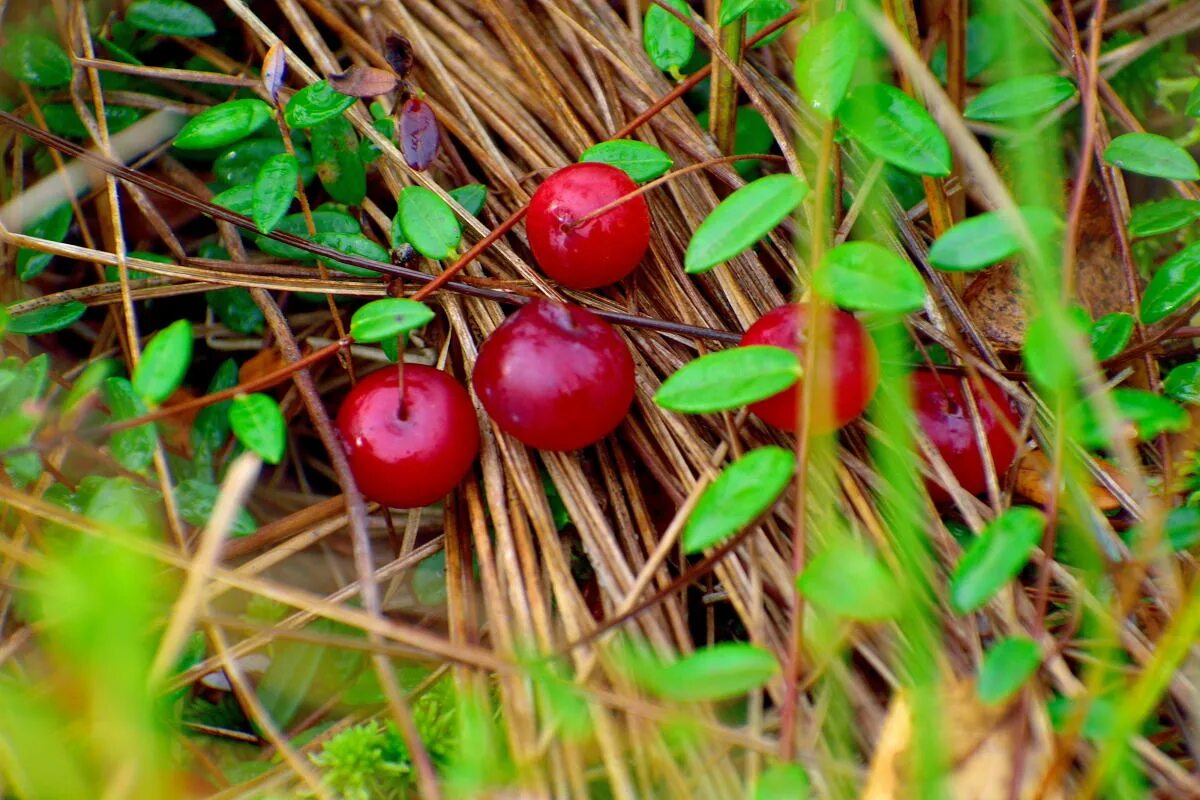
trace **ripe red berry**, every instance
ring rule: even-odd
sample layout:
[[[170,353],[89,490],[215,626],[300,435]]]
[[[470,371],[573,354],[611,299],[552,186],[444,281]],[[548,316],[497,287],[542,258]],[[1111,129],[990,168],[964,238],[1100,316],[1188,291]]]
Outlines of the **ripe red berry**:
[[[627,345],[612,327],[594,314],[579,307],[538,299],[531,301],[507,319],[482,344],[473,374],[473,384],[485,410],[501,429],[527,445],[545,450],[572,451],[596,442],[614,430],[625,417],[634,397],[634,364]]]
[[[849,312],[833,309],[829,311],[832,327],[832,355],[817,361],[818,382],[814,388],[814,408],[818,412],[809,427],[814,434],[827,433],[842,427],[860,415],[875,392],[878,378],[878,356],[873,342],[859,321]],[[807,303],[798,303],[778,307],[760,318],[743,335],[740,345],[770,345],[790,349],[804,360],[808,310]],[[766,422],[783,430],[796,431],[802,386],[798,382],[795,386],[749,406],[750,410]]]
[[[360,380],[350,391],[338,412],[336,421],[357,486],[366,498],[386,506],[412,508],[428,505],[444,497],[464,478],[479,450],[478,420],[466,389],[445,372],[424,365],[405,364],[403,370],[403,409],[400,403],[400,371],[395,368],[384,368]]]
[[[961,380],[958,376],[923,369],[914,371],[912,378],[915,414],[921,427],[964,489],[970,494],[980,494],[986,490],[986,476],[985,467]],[[1002,417],[1014,431],[1019,425],[1019,417],[1009,400],[1000,388],[990,380],[982,379],[987,394],[971,383],[971,391],[986,437],[989,451],[998,476],[1003,476],[1013,462],[1017,451],[1017,443],[1006,430]],[[929,483],[930,495],[938,502],[948,501],[951,497],[939,486]]]
[[[638,187],[623,170],[603,163],[578,163],[557,171],[538,187],[530,201],[526,226],[527,234],[535,259],[544,273],[569,289],[589,289],[613,283],[628,275],[642,260],[650,240],[650,217],[644,197],[637,196],[577,227],[571,225],[588,214],[634,191]]]

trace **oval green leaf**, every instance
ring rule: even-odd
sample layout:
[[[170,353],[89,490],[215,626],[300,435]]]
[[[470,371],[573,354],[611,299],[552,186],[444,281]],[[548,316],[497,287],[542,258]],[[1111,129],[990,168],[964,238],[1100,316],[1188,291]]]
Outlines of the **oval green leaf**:
[[[55,332],[68,327],[80,319],[87,310],[87,305],[73,300],[66,303],[49,306],[9,318],[7,332],[24,335],[35,335]]]
[[[666,10],[653,4],[646,12],[643,25],[643,43],[650,60],[658,69],[678,75],[680,69],[690,61],[695,51],[695,36],[690,28]],[[685,0],[666,0],[666,3],[684,15],[691,15],[691,10]]]
[[[1148,237],[1173,231],[1186,226],[1200,218],[1200,201],[1184,198],[1171,198],[1160,201],[1143,203],[1133,209],[1129,225],[1130,234],[1135,237]]]
[[[948,176],[952,167],[951,152],[948,142],[934,120],[924,108],[901,90],[887,84],[870,84],[855,88],[838,108],[837,117],[853,138],[871,154],[887,162],[919,175]]]
[[[798,43],[794,67],[794,77],[798,92],[822,115],[832,118],[844,100],[868,37],[867,31],[852,12],[844,11],[829,18],[811,28]]]
[[[718,21],[718,25],[723,27],[731,24],[743,16],[759,0],[721,0]]]
[[[485,207],[488,192],[486,187],[481,184],[470,184],[450,190],[449,195],[469,213],[473,216],[478,217]]]
[[[212,203],[216,205],[246,216],[251,216],[254,209],[254,187],[252,183],[247,183],[230,188],[213,196]]]
[[[851,619],[863,621],[876,621],[894,618],[899,612],[899,587],[890,571],[880,560],[857,545],[848,543],[827,549],[814,558],[799,577],[797,583],[799,591],[815,605]]]
[[[208,524],[220,493],[220,488],[214,484],[194,479],[187,479],[180,482],[175,488],[175,496],[180,516],[188,523],[201,528]],[[232,537],[243,537],[255,532],[257,527],[254,518],[246,508],[239,508],[236,514],[230,532]]]
[[[936,240],[929,251],[930,262],[941,269],[951,271],[969,271],[982,269],[1014,256],[1023,249],[1020,237],[1006,217],[998,212],[986,212],[958,223]],[[1018,210],[1036,241],[1041,241],[1062,229],[1063,223],[1049,208],[1026,207]]]
[[[366,175],[365,166],[360,155],[358,137],[351,123],[344,116],[336,116],[312,127],[310,131],[312,152],[316,173],[322,184],[335,201],[349,205],[359,205],[366,195]]]
[[[795,354],[783,348],[758,345],[734,348],[705,355],[688,363],[666,379],[654,397],[655,403],[667,410],[683,413],[707,413],[731,409],[769,397],[792,386],[802,374],[801,362]]]
[[[286,421],[276,401],[266,394],[257,393],[235,397],[229,410],[229,422],[234,434],[243,445],[269,463],[278,464],[282,457],[286,441]]]
[[[848,242],[835,248],[828,253],[814,276],[813,289],[845,309],[907,313],[923,308],[926,296],[925,286],[920,275],[908,260],[877,244],[870,242]]]
[[[299,175],[299,164],[295,157],[286,153],[274,155],[263,163],[254,182],[253,193],[253,218],[258,229],[264,233],[272,231],[286,214],[295,194]]]
[[[1144,324],[1153,324],[1190,305],[1200,293],[1200,241],[1191,244],[1171,257],[1157,269],[1143,295],[1140,308],[1140,318]]]
[[[1145,390],[1123,387],[1111,390],[1110,397],[1120,424],[1131,426],[1139,439],[1145,441],[1164,433],[1177,433],[1187,430],[1191,424],[1191,419],[1187,411],[1166,397]],[[1094,408],[1095,400],[1090,399],[1071,410],[1079,429],[1081,442],[1089,448],[1098,449],[1110,446],[1108,435]]]
[[[56,242],[64,242],[74,214],[69,203],[63,203],[35,221],[22,232],[26,235]],[[30,280],[40,275],[53,259],[53,254],[25,248],[17,250],[16,269],[18,278],[23,281]]]
[[[146,346],[132,377],[132,384],[136,392],[147,404],[159,405],[172,395],[182,383],[192,359],[193,349],[193,333],[191,323],[185,319],[180,319],[155,334]]]
[[[157,437],[156,430],[151,422],[114,432],[109,441],[109,447],[114,457],[125,468],[135,472],[142,472],[148,467],[153,458]],[[115,421],[124,421],[144,416],[148,413],[147,408],[128,379],[117,377],[109,377],[104,382],[106,402]]]
[[[1115,312],[1107,315],[1098,320],[1093,324],[1090,337],[1093,350],[1097,359],[1102,361],[1118,354],[1126,347],[1131,337],[1134,327],[1134,318],[1130,314],[1122,312]]]
[[[236,189],[242,184],[252,184],[261,166],[267,159],[288,151],[280,138],[250,138],[236,143],[224,150],[213,162],[213,173],[219,181]],[[315,175],[312,156],[299,140],[293,143],[294,154],[298,160],[301,178],[307,186]]]
[[[801,765],[793,763],[781,763],[766,769],[759,778],[755,791],[754,800],[809,800],[811,793],[811,784],[808,774]]]
[[[353,233],[326,232],[317,234],[314,238],[315,243],[332,248],[348,255],[364,258],[386,264],[389,258],[387,250],[363,234]],[[329,268],[350,274],[365,276],[374,276],[380,274],[372,270],[324,257],[318,259]]]
[[[422,327],[434,318],[434,311],[423,303],[405,298],[385,298],[370,302],[358,309],[352,316],[350,332],[355,340],[365,343],[379,342]]]
[[[205,292],[204,299],[222,324],[232,331],[247,335],[261,333],[265,322],[262,312],[247,289],[243,287],[229,287],[229,288]]]
[[[82,139],[88,137],[89,133],[75,108],[69,103],[55,103],[43,106],[42,111],[48,130],[65,137]],[[105,107],[105,116],[109,134],[114,134],[128,127],[142,116],[142,112],[135,108],[108,103]]]
[[[0,48],[0,68],[14,78],[37,88],[50,88],[65,85],[71,81],[73,70],[71,60],[57,42],[44,35],[33,33],[13,33]]]
[[[188,121],[176,136],[174,144],[179,149],[207,149],[225,146],[248,136],[256,131],[271,119],[271,108],[261,100],[249,98],[230,101],[211,107]]]
[[[1034,641],[1026,637],[1009,637],[996,642],[987,652],[981,665],[977,683],[978,696],[985,703],[991,705],[1002,704],[1018,691],[1037,669],[1041,662],[1041,650]]]
[[[721,642],[661,667],[650,679],[650,688],[662,698],[682,702],[712,701],[738,697],[764,685],[779,672],[779,665],[774,655],[765,649],[741,642]]]
[[[1127,133],[1112,140],[1104,153],[1104,158],[1107,163],[1127,171],[1150,176],[1176,180],[1200,180],[1200,167],[1188,152],[1170,139],[1156,134],[1144,133]]]
[[[790,451],[774,445],[753,450],[728,466],[704,492],[694,508],[682,535],[682,546],[686,553],[693,554],[718,544],[751,523],[771,507],[790,482],[795,471],[795,455]]]
[[[1020,506],[1010,508],[986,526],[978,538],[970,544],[959,563],[951,579],[950,594],[951,605],[957,613],[967,613],[982,607],[1006,584],[1018,574],[1028,561],[1030,555],[1041,539],[1046,523],[1044,515],[1035,508]]]
[[[404,237],[417,251],[429,258],[439,260],[453,257],[461,240],[462,234],[461,226],[451,207],[431,190],[421,186],[409,186],[401,191],[398,206],[398,214]]]
[[[300,129],[312,127],[331,118],[339,116],[355,102],[355,98],[335,91],[327,80],[321,80],[299,90],[289,101],[285,109],[285,120],[292,129]]]
[[[318,235],[325,233],[361,233],[361,227],[354,217],[342,211],[328,210],[316,210],[311,213],[314,227]],[[279,258],[302,261],[314,261],[317,257],[307,251],[271,239],[260,235],[256,240],[257,245],[263,252]],[[296,213],[286,216],[276,227],[275,232],[291,234],[307,240],[311,240],[304,214]]]
[[[125,18],[127,22],[140,29],[154,33],[186,37],[201,37],[213,35],[217,31],[214,22],[203,10],[183,0],[138,0],[129,6]]]
[[[999,82],[983,90],[966,105],[963,114],[967,119],[990,122],[999,122],[1036,116],[1051,110],[1073,97],[1077,92],[1073,82],[1064,77],[1051,74],[1021,76]]]
[[[739,189],[719,204],[698,227],[688,246],[685,257],[685,271],[691,274],[700,274],[733,257],[754,245],[794,211],[808,194],[809,187],[803,180],[789,174],[778,174],[761,178]]]
[[[1200,404],[1200,361],[1186,363],[1174,367],[1163,381],[1163,389],[1167,396],[1181,403]]]
[[[619,139],[600,143],[589,148],[580,156],[579,162],[604,163],[622,169],[637,183],[644,183],[660,177],[670,169],[674,160],[666,153],[657,147],[640,141],[627,139]]]

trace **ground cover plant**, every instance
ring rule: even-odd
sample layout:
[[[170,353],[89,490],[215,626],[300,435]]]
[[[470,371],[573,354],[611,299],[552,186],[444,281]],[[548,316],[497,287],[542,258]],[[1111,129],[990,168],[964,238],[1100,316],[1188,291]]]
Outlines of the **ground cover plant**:
[[[541,0],[21,2],[0,4],[0,793],[2,798],[310,797],[1123,798],[1200,796],[1197,766],[1200,501],[1197,460],[1200,169],[1190,150],[1200,141],[1200,0]]]

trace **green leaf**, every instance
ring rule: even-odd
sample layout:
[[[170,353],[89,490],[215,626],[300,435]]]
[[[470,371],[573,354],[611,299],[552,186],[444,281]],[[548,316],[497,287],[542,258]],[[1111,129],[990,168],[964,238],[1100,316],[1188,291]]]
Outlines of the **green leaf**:
[[[223,324],[231,331],[247,335],[262,333],[264,321],[262,312],[254,301],[248,289],[241,287],[230,287],[225,289],[205,292],[204,297],[207,304],[219,320]]]
[[[734,155],[745,155],[767,153],[775,145],[774,136],[762,115],[753,106],[743,105],[738,108],[735,117]],[[761,169],[761,161],[757,159],[747,159],[733,162],[732,166],[738,174],[748,181],[756,177]],[[697,114],[696,119],[701,128],[707,129],[709,125],[709,113],[706,109]]]
[[[985,268],[1015,255],[1022,250],[1021,238],[1005,216],[997,212],[987,212],[959,222],[935,241],[929,252],[930,262],[941,269],[952,271],[971,271]],[[1039,242],[1060,231],[1064,224],[1049,208],[1025,207],[1018,209],[1035,241]]]
[[[1113,312],[1096,321],[1092,327],[1091,334],[1091,344],[1097,360],[1102,361],[1112,357],[1124,350],[1130,339],[1134,328],[1134,320],[1131,314],[1121,312]]]
[[[1051,74],[1038,75],[1026,75],[1001,81],[983,90],[967,103],[963,113],[967,119],[990,122],[1000,122],[1036,116],[1054,109],[1076,95],[1076,88],[1073,82],[1064,77]]]
[[[311,214],[313,224],[318,235],[325,233],[361,233],[361,227],[354,217],[342,211],[324,210],[314,210]],[[316,256],[304,250],[259,235],[255,242],[263,252],[278,258],[301,261],[316,261]],[[284,217],[274,230],[278,233],[286,233],[312,241],[304,214],[296,213]]]
[[[676,74],[690,61],[695,51],[695,35],[689,27],[664,9],[655,5],[647,10],[643,25],[643,45],[651,61],[658,69]],[[691,16],[690,8],[685,0],[666,0],[666,3],[684,15]]]
[[[256,393],[235,397],[229,411],[229,420],[233,433],[242,444],[269,463],[278,464],[282,457],[286,442],[286,422],[281,410],[273,398],[265,394]]]
[[[26,235],[56,242],[64,242],[74,215],[70,203],[63,203],[33,222],[22,232]],[[53,254],[38,251],[27,248],[22,248],[17,251],[16,270],[18,278],[23,281],[31,280],[41,274],[54,258]]]
[[[281,153],[270,158],[262,164],[254,183],[253,196],[253,218],[258,229],[265,233],[272,231],[286,214],[295,194],[299,175],[299,166],[296,158],[286,153]]]
[[[24,335],[35,335],[55,332],[68,327],[80,319],[87,310],[87,306],[77,301],[69,301],[65,303],[45,307],[10,318],[7,329],[9,333]]]
[[[147,345],[133,374],[132,384],[136,392],[146,403],[156,405],[165,401],[182,383],[191,361],[193,349],[193,334],[191,322],[181,318],[157,333]]]
[[[1200,167],[1189,153],[1170,139],[1156,134],[1142,133],[1128,133],[1115,138],[1104,151],[1104,158],[1107,163],[1127,171],[1151,176],[1177,180],[1200,180]]]
[[[801,765],[792,763],[775,764],[760,775],[755,791],[754,800],[808,800],[811,796],[811,784],[807,773]]]
[[[388,264],[388,253],[386,249],[363,234],[351,233],[327,232],[329,233],[318,233],[314,239],[316,243],[335,249],[346,254]],[[380,274],[372,270],[324,257],[318,259],[329,268],[350,274],[365,276],[374,276]]]
[[[152,423],[147,423],[113,433],[109,441],[109,447],[114,457],[126,469],[136,472],[143,472],[152,461],[157,438],[156,430]],[[106,402],[115,421],[123,421],[143,416],[149,412],[129,381],[119,377],[109,377],[104,382]]]
[[[739,189],[719,204],[698,227],[689,243],[685,257],[685,270],[690,274],[700,274],[752,247],[793,212],[808,194],[809,188],[805,182],[789,174],[778,174],[761,178]]]
[[[350,334],[355,340],[365,343],[379,342],[422,327],[434,318],[434,311],[423,303],[405,298],[385,298],[370,302],[358,309],[352,316]]]
[[[175,488],[175,494],[180,516],[191,525],[202,527],[207,525],[220,493],[220,488],[214,484],[193,479],[187,479],[179,483]],[[241,537],[254,533],[257,527],[255,520],[247,509],[241,507],[235,516],[231,531],[232,536]]]
[[[214,195],[212,199],[213,204],[250,217],[254,209],[254,188],[252,182],[234,187]]]
[[[42,111],[48,130],[65,137],[82,139],[90,136],[88,131],[73,105],[69,103],[54,103],[42,106]],[[117,105],[107,101],[105,108],[105,117],[109,133],[114,134],[128,127],[143,115],[140,110],[127,106]]]
[[[1171,198],[1160,201],[1143,203],[1133,209],[1129,225],[1130,234],[1135,237],[1147,237],[1173,231],[1188,225],[1200,218],[1200,201],[1183,198]]]
[[[1186,506],[1173,509],[1169,512],[1163,526],[1163,535],[1173,553],[1188,550],[1200,542],[1200,508],[1192,506]]]
[[[798,43],[794,67],[794,78],[799,93],[822,115],[829,118],[836,114],[845,97],[857,66],[868,40],[868,32],[852,12],[844,11],[829,18],[811,28]]]
[[[343,116],[338,115],[313,126],[310,131],[312,152],[317,176],[328,193],[335,201],[351,205],[359,205],[366,196],[366,173],[364,164],[359,152],[359,141],[352,124]]]
[[[685,413],[706,413],[731,409],[769,397],[792,386],[802,374],[801,362],[795,354],[783,348],[757,345],[729,349],[705,355],[688,363],[666,379],[654,397],[655,403],[667,410]]]
[[[1188,116],[1195,117],[1200,117],[1200,83],[1190,93],[1185,105],[1185,112]]]
[[[1142,296],[1140,315],[1143,324],[1153,324],[1189,306],[1200,293],[1200,242],[1195,242],[1173,255],[1158,268]]]
[[[90,363],[76,379],[62,401],[62,410],[64,415],[68,414],[78,406],[83,400],[101,387],[105,379],[116,375],[120,370],[120,364],[113,359],[107,358]]]
[[[579,162],[604,163],[622,169],[637,183],[644,183],[658,178],[669,170],[673,164],[673,159],[666,153],[657,147],[640,141],[627,139],[619,139],[600,143],[589,148],[580,156]]]
[[[203,10],[183,0],[138,0],[129,6],[125,16],[126,21],[140,29],[154,33],[186,37],[202,37],[216,34],[216,27],[213,21]]]
[[[798,578],[797,585],[800,592],[815,605],[848,618],[863,621],[874,621],[891,619],[899,613],[899,588],[889,569],[874,556],[857,544],[848,543],[824,550],[813,559]]]
[[[779,672],[779,665],[774,655],[765,649],[741,642],[722,642],[696,652],[664,666],[650,677],[650,689],[663,698],[680,702],[709,701],[738,697],[764,685]]]
[[[999,641],[989,648],[981,665],[977,683],[978,696],[985,704],[998,705],[1009,699],[1036,671],[1041,661],[1041,650],[1034,641],[1026,637],[1009,637]]]
[[[1163,390],[1167,396],[1181,403],[1200,404],[1200,361],[1187,363],[1174,367],[1163,381]]]
[[[791,481],[795,471],[795,455],[790,451],[776,446],[767,446],[751,451],[727,467],[703,493],[688,520],[682,536],[682,545],[685,553],[694,554],[718,544],[751,523],[772,506]]]
[[[873,156],[917,174],[943,177],[950,175],[952,162],[949,144],[934,120],[924,108],[901,90],[886,84],[871,84],[855,88],[842,103],[837,112],[838,119],[854,139]]]
[[[199,462],[202,452],[207,457],[221,448],[232,431],[229,422],[229,409],[232,405],[232,400],[226,400],[202,408],[197,415],[190,433],[189,440]],[[217,370],[208,388],[207,394],[212,394],[232,388],[238,381],[238,367],[234,359],[226,359]]]
[[[750,8],[758,1],[756,0],[721,0],[718,21],[718,25],[723,27],[729,25],[745,15]]]
[[[1046,315],[1036,317],[1028,324],[1023,347],[1023,359],[1027,370],[1037,386],[1044,391],[1065,391],[1075,383],[1077,372],[1073,359],[1063,357],[1063,347],[1082,346],[1090,334],[1091,321],[1084,312],[1078,315],[1067,314],[1062,320],[1055,321]]]
[[[1133,427],[1139,439],[1150,440],[1163,433],[1185,431],[1190,427],[1191,421],[1187,411],[1167,398],[1145,390],[1121,387],[1111,391],[1110,395],[1118,420]],[[1078,420],[1081,440],[1087,447],[1097,449],[1109,446],[1108,436],[1094,408],[1094,398],[1071,409]]]
[[[1018,506],[1009,509],[987,525],[978,538],[968,546],[951,579],[950,594],[951,607],[958,613],[964,614],[976,610],[985,604],[1025,566],[1033,550],[1040,541],[1046,524],[1045,516],[1039,511],[1030,507]]]
[[[249,136],[268,122],[271,118],[271,108],[264,102],[253,97],[225,102],[207,109],[187,122],[176,136],[174,144],[177,148],[203,150],[225,146]]]
[[[813,289],[831,299],[839,306],[848,309],[905,313],[922,309],[927,294],[922,278],[910,262],[878,244],[870,242],[848,242],[835,248],[828,253],[814,276]]]
[[[485,207],[488,192],[486,187],[481,184],[470,184],[450,190],[449,195],[473,216],[478,217]]]
[[[285,109],[285,118],[287,125],[293,129],[309,128],[327,120],[339,116],[355,102],[355,98],[335,91],[327,80],[321,80],[299,90],[289,101]]]
[[[747,40],[755,36],[768,26],[794,10],[794,6],[791,0],[757,0],[747,13],[745,36]],[[760,40],[754,47],[756,49],[764,47],[782,36],[787,26],[784,26]]]
[[[262,165],[271,157],[288,152],[281,138],[250,138],[235,143],[224,150],[213,162],[213,172],[217,180],[236,189],[242,184],[253,184]],[[312,155],[299,139],[293,142],[294,154],[299,164],[300,176],[305,184],[310,183],[315,174]]]
[[[423,186],[408,186],[401,191],[398,203],[398,214],[405,239],[422,255],[435,260],[448,259],[454,256],[462,236],[461,226],[452,209],[436,194]]]
[[[280,727],[287,727],[293,719],[312,688],[328,649],[324,646],[305,642],[286,641],[279,644],[256,689],[260,701],[273,722]]]
[[[11,76],[36,88],[50,88],[65,85],[71,81],[73,70],[70,58],[57,42],[44,35],[33,33],[13,33],[0,48],[0,67]]]

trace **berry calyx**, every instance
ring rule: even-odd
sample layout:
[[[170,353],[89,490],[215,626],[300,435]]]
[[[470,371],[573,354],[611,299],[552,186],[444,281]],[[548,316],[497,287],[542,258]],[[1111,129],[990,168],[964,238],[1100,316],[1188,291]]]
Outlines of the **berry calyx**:
[[[482,343],[473,374],[472,381],[483,407],[499,428],[528,446],[546,450],[565,451],[589,446],[613,431],[626,416],[634,396],[634,364],[626,343],[608,323],[583,308],[535,298],[509,317]]]
[[[878,379],[878,355],[869,334],[851,313],[831,308],[827,313],[831,328],[831,352],[817,358],[815,374],[817,382],[814,388],[814,417],[810,424],[811,433],[818,434],[829,433],[844,426],[861,414],[874,394]],[[741,346],[768,345],[790,349],[804,361],[809,309],[807,303],[796,303],[778,307],[764,315],[746,331],[740,342]],[[802,387],[799,380],[794,386],[749,406],[750,411],[772,426],[794,433],[798,426]]]
[[[964,490],[971,494],[982,494],[987,487],[985,466],[961,380],[958,376],[925,369],[913,371],[912,382],[915,414],[918,422]],[[982,377],[984,391],[972,380],[971,391],[987,441],[988,450],[998,476],[1003,476],[1014,461],[1019,445],[1005,427],[1014,430],[1019,427],[1019,417],[1008,398],[994,382]],[[929,493],[936,502],[945,502],[951,499],[949,494],[937,484],[928,482]]]
[[[544,181],[533,194],[528,209],[526,231],[534,257],[543,272],[564,286],[574,289],[591,289],[620,281],[642,261],[650,240],[650,217],[645,199],[638,195],[581,224],[576,224],[582,218],[636,190],[637,186],[623,170],[604,163],[578,163],[559,170]]]
[[[447,495],[466,475],[479,450],[478,420],[466,389],[445,372],[420,364],[403,365],[403,404],[401,400],[401,376],[399,368],[381,369],[360,380],[345,397],[335,420],[357,485],[365,498],[395,508],[414,508],[428,505]]]

